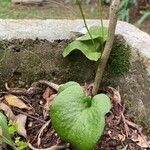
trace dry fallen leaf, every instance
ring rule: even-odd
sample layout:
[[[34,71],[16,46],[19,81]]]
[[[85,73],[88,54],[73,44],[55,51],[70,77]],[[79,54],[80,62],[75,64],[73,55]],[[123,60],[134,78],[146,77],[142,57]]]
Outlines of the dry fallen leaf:
[[[32,109],[28,106],[20,99],[18,97],[11,94],[7,94],[9,95],[5,95],[4,97],[7,103],[11,106],[17,107],[17,108],[30,110]]]
[[[13,120],[11,121],[15,120],[15,116],[9,106],[8,106],[4,103],[0,103],[0,110],[4,111],[5,115],[10,119],[8,120]]]
[[[53,94],[54,94],[53,90],[48,87],[47,87],[44,93],[43,92],[43,97],[45,100],[51,96]]]
[[[118,134],[118,137],[119,141],[123,141],[122,142],[126,140],[126,135],[124,134]]]
[[[107,90],[107,91],[110,95],[112,100],[116,103],[121,105],[122,102],[121,97],[119,90],[116,89],[112,87],[108,87]]]
[[[8,118],[10,120],[15,124],[17,124],[18,128],[17,129],[17,133],[21,135],[26,138],[26,132],[25,125],[27,118],[28,117],[22,114],[20,114],[16,116],[14,114],[10,108],[9,106],[8,106],[4,103],[0,103],[0,110],[3,110],[5,114]]]
[[[43,108],[44,108],[43,113],[44,118],[48,115],[49,109],[51,102],[55,97],[57,94],[54,94],[50,96],[51,97],[46,98],[46,102]]]
[[[142,134],[143,135],[139,134],[137,133],[139,132],[135,131],[132,136],[131,139],[131,140],[137,144],[139,146],[143,148],[150,148],[150,141],[148,141],[146,136]]]
[[[51,102],[53,98],[53,95],[55,95],[55,93],[54,89],[53,89],[49,87],[48,86],[43,94],[43,99],[47,100],[46,101],[46,104],[45,102],[43,109],[44,107],[43,114],[43,115],[45,119],[48,115],[49,107]]]
[[[21,135],[26,138],[27,137],[27,133],[25,127],[26,122],[27,118],[28,117],[22,114],[18,114],[20,115],[17,115],[15,121],[14,121],[16,125],[17,123],[18,128],[17,126],[17,132],[20,136]]]

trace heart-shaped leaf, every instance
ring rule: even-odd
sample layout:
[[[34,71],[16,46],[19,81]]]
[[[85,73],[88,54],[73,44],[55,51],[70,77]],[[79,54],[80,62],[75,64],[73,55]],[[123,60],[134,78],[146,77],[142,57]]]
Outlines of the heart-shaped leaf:
[[[89,30],[90,34],[91,34],[93,39],[102,38],[103,38],[104,42],[106,40],[107,36],[107,29],[105,26],[102,31],[102,27],[100,26],[92,26]],[[90,40],[91,40],[91,38],[88,32],[86,34],[76,39],[77,40],[83,41]],[[103,33],[104,31],[104,35],[103,37]]]
[[[86,97],[80,85],[73,85],[68,87],[58,94],[54,99],[50,108],[50,114],[52,122],[52,125],[60,137],[67,142],[71,143],[73,145],[78,149],[76,150],[91,150],[95,144],[96,144],[103,132],[105,124],[105,114],[109,111],[111,107],[111,103],[110,102],[109,97],[104,94],[99,94],[93,97],[94,98],[88,97]]]
[[[64,57],[68,56],[72,51],[76,50],[80,50],[87,58],[91,60],[96,61],[100,58],[101,54],[100,56],[101,53],[96,51],[97,49],[100,45],[99,43],[101,43],[97,40],[94,40],[94,44],[96,45],[93,45],[92,41],[80,41],[76,40],[72,42],[73,43],[68,44],[66,48],[64,49],[63,54]]]
[[[62,92],[62,91],[71,86],[75,85],[80,86],[77,82],[71,81],[70,81],[66,83],[61,85],[60,86],[58,90],[58,93]]]

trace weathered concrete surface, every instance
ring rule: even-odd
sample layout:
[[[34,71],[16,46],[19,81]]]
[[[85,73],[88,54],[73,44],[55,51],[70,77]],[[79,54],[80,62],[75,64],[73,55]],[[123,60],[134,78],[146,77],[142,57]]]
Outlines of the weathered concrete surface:
[[[11,39],[36,39],[37,37],[40,39],[45,39],[49,41],[51,41],[61,39],[69,39],[74,35],[71,31],[78,32],[84,32],[85,30],[84,25],[82,20],[55,20],[51,19],[53,20],[0,20],[0,40],[6,39],[10,40]],[[142,31],[130,24],[125,22],[118,21],[118,23],[116,33],[122,35],[129,45],[137,51],[142,55],[147,58],[150,58],[150,35]],[[89,26],[94,25],[98,25],[100,21],[96,20],[88,20],[88,22]],[[150,60],[145,59],[145,63],[147,66],[147,70],[150,71]],[[108,27],[108,21],[104,19],[104,26]]]
[[[15,81],[15,85],[19,81],[23,87],[25,85],[30,85],[31,83],[40,79],[45,79],[50,80],[59,84],[63,82],[66,82],[71,79],[80,82],[89,81],[87,80],[93,79],[94,74],[95,70],[95,62],[92,62],[87,59],[83,55],[79,53],[77,54],[75,53],[69,57],[65,58],[63,58],[62,54],[64,46],[66,45],[67,41],[56,41],[52,43],[46,40],[31,40],[27,39],[29,40],[19,40],[7,41],[3,41],[3,43],[0,42],[0,51],[3,57],[5,53],[7,53],[5,58],[1,61],[0,66],[0,84],[1,82],[3,86],[5,82],[14,83]],[[4,47],[5,46],[8,48],[4,49]]]
[[[69,39],[73,35],[70,31],[84,32],[84,25],[82,20],[56,20],[50,19],[52,20],[0,20],[0,39],[36,39],[37,37],[40,39],[46,39],[50,41],[51,41],[59,39]],[[146,33],[143,32],[129,23],[118,21],[118,23],[116,33],[117,34],[123,35],[123,36],[127,42],[128,43],[133,47],[137,49],[142,53],[150,57],[150,52],[149,54],[150,48],[150,36]],[[88,22],[89,26],[99,24],[99,20],[89,20]],[[108,21],[104,19],[104,26],[108,26]]]
[[[0,72],[0,80],[4,82],[10,80],[15,76],[17,81],[21,79],[19,82],[27,83],[40,79],[44,79],[51,80],[55,81],[59,83],[64,82],[70,80],[74,80],[82,82],[90,80],[94,78],[95,68],[96,64],[84,58],[83,55],[77,54],[73,56],[63,59],[61,54],[64,46],[64,44],[59,44],[54,42],[52,45],[46,41],[44,42],[45,39],[49,41],[62,40],[70,39],[74,36],[73,31],[80,32],[84,32],[85,30],[82,20],[14,20],[0,20],[0,40],[10,40],[10,43],[6,44],[6,49],[10,49],[7,59],[1,63]],[[118,22],[116,33],[122,35],[125,40],[123,40],[124,48],[130,46],[132,52],[132,56],[130,60],[131,66],[128,74],[121,77],[115,76],[110,73],[106,73],[104,80],[104,84],[113,86],[117,87],[119,85],[122,95],[125,100],[131,100],[137,103],[135,104],[141,106],[135,107],[139,109],[142,107],[141,102],[147,107],[146,111],[149,112],[150,100],[150,36],[130,24],[122,22]],[[89,26],[99,24],[98,20],[89,20],[88,22]],[[23,40],[17,43],[13,39],[34,39],[32,40],[27,40]],[[108,27],[108,21],[104,21],[104,25]],[[150,117],[148,117],[147,120],[150,126]],[[41,41],[35,40],[37,38],[42,39]],[[4,49],[0,49],[3,53],[4,53]],[[0,58],[3,56],[0,53]],[[76,73],[79,76],[75,76]],[[6,78],[7,75],[10,78]],[[43,61],[41,64],[41,60]]]

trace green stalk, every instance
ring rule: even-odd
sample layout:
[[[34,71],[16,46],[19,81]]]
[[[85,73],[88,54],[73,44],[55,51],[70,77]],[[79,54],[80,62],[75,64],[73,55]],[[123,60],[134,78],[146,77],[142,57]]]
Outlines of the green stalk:
[[[6,144],[7,144],[12,147],[13,150],[17,150],[17,149],[13,142],[8,139],[4,136],[1,136],[0,139],[0,141],[5,143]]]
[[[102,32],[102,39],[100,39],[101,50],[103,50],[104,36],[104,30],[103,19],[103,15],[102,4],[102,0],[98,0],[98,8],[100,19]]]
[[[85,16],[83,12],[83,11],[80,0],[76,0],[78,6],[81,14],[82,16],[82,18],[84,22],[85,27],[90,37],[95,48],[96,50],[96,48],[93,37],[92,36],[90,32],[86,21]]]

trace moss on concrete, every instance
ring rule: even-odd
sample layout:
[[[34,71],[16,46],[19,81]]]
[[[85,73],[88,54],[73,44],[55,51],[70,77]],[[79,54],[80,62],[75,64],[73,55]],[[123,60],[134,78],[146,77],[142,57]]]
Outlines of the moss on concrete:
[[[8,82],[13,85],[14,83],[17,87],[19,82],[22,86],[29,85],[33,82],[40,79],[46,79],[58,83],[68,82],[66,81],[73,80],[82,83],[94,79],[96,69],[97,65],[97,62],[91,61],[86,58],[81,52],[77,51],[73,52],[69,57],[63,58],[62,53],[64,46],[70,41],[56,41],[52,43],[46,40],[31,40],[29,39],[25,40],[19,39],[21,40],[3,41],[0,42],[0,61],[7,51],[5,58],[1,61],[0,66],[0,73],[1,71],[0,81],[1,85],[4,85],[4,82]],[[125,42],[121,37],[117,37],[115,42],[108,66],[108,70],[109,74],[118,75],[127,73],[129,66],[129,47],[125,46]]]
[[[122,100],[126,105],[128,109],[128,111],[133,120],[137,123],[142,125],[146,130],[146,131],[150,133],[150,109],[149,111],[150,103],[149,99],[150,97],[150,79],[146,69],[142,61],[139,57],[139,60],[132,60],[132,64],[129,71],[125,76],[109,78],[109,86],[118,87],[119,87],[122,98]]]
[[[45,79],[60,84],[72,80],[76,81],[81,83],[89,81],[94,79],[97,63],[98,62],[90,61],[79,51],[75,51],[68,57],[63,59],[62,53],[64,46],[70,41],[56,41],[52,43],[48,41],[44,40],[37,40],[23,40],[1,41],[0,44],[0,89],[4,88],[4,83],[7,82],[13,87],[26,86],[30,86],[31,83],[40,79]],[[115,87],[119,86],[122,98],[125,102],[130,102],[129,110],[132,112],[133,118],[139,122],[144,124],[148,127],[150,127],[150,122],[144,114],[137,111],[138,106],[136,105],[138,100],[144,101],[144,105],[148,106],[150,94],[149,89],[150,85],[148,79],[146,71],[141,61],[137,60],[132,61],[132,63],[130,66],[130,58],[131,52],[130,48],[122,37],[118,36],[117,35],[109,61],[103,82],[104,86],[108,86],[107,85]]]
[[[116,37],[114,45],[112,49],[108,64],[108,70],[110,74],[114,75],[121,76],[125,74],[129,71],[130,67],[130,63],[131,51],[130,47],[127,45],[124,39],[118,36],[119,37]]]

